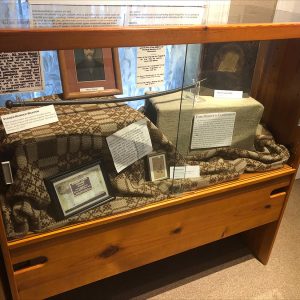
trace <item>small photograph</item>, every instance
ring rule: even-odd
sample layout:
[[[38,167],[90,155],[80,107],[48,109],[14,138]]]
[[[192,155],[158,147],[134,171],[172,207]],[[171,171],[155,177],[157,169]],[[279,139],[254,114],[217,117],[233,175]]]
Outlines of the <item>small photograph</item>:
[[[105,80],[105,76],[103,58],[103,54],[102,49],[75,49],[74,52],[75,62],[76,66],[77,80],[80,82],[84,81],[88,81]]]
[[[99,161],[85,166],[78,169],[49,178],[45,179],[45,183],[51,198],[58,209],[58,215],[62,218],[67,217],[79,212],[101,204],[114,198],[110,192],[109,183],[106,177],[103,173]]]
[[[165,153],[157,153],[149,155],[148,156],[148,161],[150,177],[151,181],[154,181],[166,179],[168,178],[168,174],[167,170],[166,159]]]

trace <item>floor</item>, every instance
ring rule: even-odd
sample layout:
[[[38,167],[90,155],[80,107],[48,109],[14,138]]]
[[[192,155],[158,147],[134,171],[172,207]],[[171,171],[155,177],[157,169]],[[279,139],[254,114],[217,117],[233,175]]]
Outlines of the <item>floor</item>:
[[[237,237],[222,240],[141,268],[136,269],[51,298],[52,300],[109,299],[193,299],[235,299],[272,300],[283,299],[292,300],[300,299],[300,180],[296,180],[273,250],[269,263],[265,266],[258,262],[244,246]]]

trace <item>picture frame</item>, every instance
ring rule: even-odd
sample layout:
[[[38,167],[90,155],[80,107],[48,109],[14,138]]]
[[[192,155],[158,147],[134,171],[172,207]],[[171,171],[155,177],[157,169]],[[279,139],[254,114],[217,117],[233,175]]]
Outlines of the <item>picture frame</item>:
[[[100,160],[96,160],[79,167],[80,168],[75,168],[57,175],[46,178],[44,180],[45,185],[56,209],[58,218],[63,219],[105,203],[115,198],[112,191],[108,178],[101,165]]]
[[[163,152],[156,152],[148,155],[147,158],[149,174],[149,178],[151,181],[155,181],[159,180],[168,179],[168,172],[166,160],[166,154]]]
[[[63,50],[59,50],[59,60],[64,99],[84,98],[109,96],[118,94],[122,94],[122,82],[117,48],[96,48],[92,49],[85,49]]]
[[[243,91],[243,96],[248,98],[251,88],[252,82],[259,44],[259,43],[255,41],[249,42],[235,42],[213,43],[205,44],[201,52],[199,71],[199,80],[205,80],[201,84],[200,95],[209,96],[214,96],[214,90],[234,90]]]

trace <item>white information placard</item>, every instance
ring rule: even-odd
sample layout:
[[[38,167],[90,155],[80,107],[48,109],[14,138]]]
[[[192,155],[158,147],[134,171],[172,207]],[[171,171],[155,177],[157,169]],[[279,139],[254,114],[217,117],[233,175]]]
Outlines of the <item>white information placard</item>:
[[[170,178],[177,179],[184,179],[185,177],[185,166],[179,166],[175,167],[173,166],[171,167],[170,168]]]
[[[151,1],[153,2],[148,6],[140,6],[136,5],[128,8],[128,11],[126,21],[126,25],[130,26],[139,25],[184,25],[203,24],[205,19],[205,6],[201,5],[201,1],[194,1],[194,5],[190,6],[185,2],[189,1],[178,1],[176,4],[176,1],[156,1],[160,3],[155,5],[155,1]],[[163,4],[163,2],[168,2],[170,3]],[[141,4],[145,1],[140,1]]]
[[[191,149],[198,149],[218,147],[229,146],[232,144],[232,140],[235,121],[236,116],[236,112],[224,112],[222,113],[216,113],[198,114],[194,116],[193,129],[192,127]]]
[[[138,47],[137,52],[137,67],[136,84],[138,88],[151,87],[157,87],[163,85],[164,81],[165,73],[165,56],[166,50],[165,46],[147,46],[143,47]]]
[[[114,163],[116,169],[118,173],[139,159],[152,152],[152,145],[151,140],[148,129],[146,120],[140,120],[116,132],[112,135],[106,138]]]
[[[243,97],[243,91],[225,90],[214,90],[214,98],[218,98],[233,99],[242,99]]]
[[[80,92],[96,92],[103,91],[104,89],[104,87],[93,87],[91,88],[80,88]]]
[[[47,106],[41,107],[15,113],[8,114],[1,116],[2,123],[7,134],[18,132],[28,129],[41,126],[52,123],[57,122],[58,118],[55,109],[53,105],[49,105]]]
[[[185,178],[195,178],[200,177],[200,166],[186,166],[185,169]]]
[[[175,166],[177,167],[171,166],[170,169],[170,178],[177,179],[197,178],[200,177],[200,166]]]
[[[206,13],[207,1],[141,1],[87,0],[29,0],[31,17],[31,26],[36,27],[67,27],[74,26],[78,27],[82,26],[87,27],[110,26],[155,25],[182,25],[203,24],[206,17]]]
[[[15,52],[11,53],[7,52],[0,52],[0,60],[1,64],[0,69],[0,94],[5,94],[21,92],[35,91],[39,91],[43,90],[44,86],[43,78],[42,65],[40,54],[38,51],[30,51],[28,52]]]

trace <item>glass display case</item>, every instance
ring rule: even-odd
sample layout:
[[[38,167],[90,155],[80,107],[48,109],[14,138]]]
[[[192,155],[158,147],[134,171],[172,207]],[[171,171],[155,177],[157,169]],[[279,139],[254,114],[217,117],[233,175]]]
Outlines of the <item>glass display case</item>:
[[[1,121],[0,132],[2,170],[0,196],[2,214],[1,245],[14,298],[28,299],[35,293],[44,298],[184,251],[235,234],[243,234],[253,252],[263,263],[267,263],[299,161],[299,129],[300,107],[298,99],[297,70],[300,29],[299,23],[257,24],[253,22],[275,22],[293,14],[279,14],[280,2],[270,1],[266,4],[241,1],[223,1],[219,6],[209,1],[192,1],[182,9],[179,5],[171,8],[168,2],[153,6],[141,5],[136,1],[130,5],[80,5],[77,1],[68,5],[33,0],[4,3],[6,15],[1,16],[0,38],[4,41],[0,46],[2,82],[0,100],[4,107],[0,108]],[[84,272],[86,278],[79,278],[76,272]],[[153,249],[163,249],[156,254],[151,256]],[[94,245],[81,251],[82,245]],[[74,272],[66,272],[70,264]],[[66,285],[57,282],[69,279]],[[255,24],[232,25],[246,22]]]
[[[235,42],[229,43],[164,46],[145,46],[133,48],[121,48],[124,53],[137,52],[136,60],[123,65],[124,61],[119,62],[118,49],[99,48],[93,49],[59,50],[59,57],[64,94],[18,102],[7,101],[8,108],[1,109],[3,124],[3,155],[11,158],[4,161],[6,167],[12,175],[4,189],[3,208],[9,240],[29,234],[46,231],[59,226],[90,220],[139,208],[187,192],[219,183],[239,179],[241,174],[282,168],[289,158],[289,150],[274,140],[271,134],[261,123],[265,105],[249,96],[260,42]],[[101,187],[92,183],[94,175],[82,171],[83,166],[97,160],[101,161]],[[130,84],[135,96],[123,97],[121,88],[129,83],[124,78],[125,72],[134,74]],[[48,184],[49,179],[63,176],[70,178],[56,187]],[[173,61],[170,57],[177,47],[182,54]],[[36,110],[36,106],[44,107],[46,113]],[[54,117],[47,110],[55,106]],[[31,113],[37,113],[36,121],[32,120]],[[140,106],[136,111],[136,101]],[[175,88],[167,89],[174,84]]]
[[[181,45],[182,57],[175,62],[166,59],[168,46],[146,46],[133,49],[123,48],[123,51],[137,51],[135,83],[130,88],[144,87],[139,95],[124,98],[121,94],[124,80],[118,59],[111,56],[119,54],[116,50],[105,53],[106,49],[79,49],[59,52],[64,94],[26,101],[14,103],[8,101],[7,105],[24,107],[1,109],[3,127],[3,156],[11,158],[3,161],[3,169],[13,176],[3,188],[4,200],[2,204],[9,240],[29,234],[46,231],[56,227],[119,213],[138,208],[203,187],[240,178],[241,174],[282,168],[289,158],[289,151],[282,145],[276,143],[269,132],[260,124],[264,109],[263,104],[249,96],[257,53],[258,42],[248,47],[250,42],[197,45],[199,50],[205,48],[206,54],[194,53],[195,46]],[[88,171],[82,172],[82,166],[97,160],[101,161],[100,187],[91,183],[96,180]],[[168,77],[178,68],[178,63],[183,66],[177,73],[177,88],[168,90],[165,86],[176,80]],[[56,187],[49,185],[48,178],[70,178]],[[138,111],[130,106],[137,100],[141,105]],[[54,118],[48,110],[55,106]],[[70,92],[66,95],[73,100],[64,99],[66,89]],[[158,89],[164,91],[152,91],[152,85]],[[41,106],[44,111],[29,106]],[[105,97],[107,93],[118,97]],[[76,53],[80,54],[76,65]],[[36,114],[36,120],[30,115]],[[82,65],[87,62],[88,68]],[[61,214],[62,208],[66,214]]]

